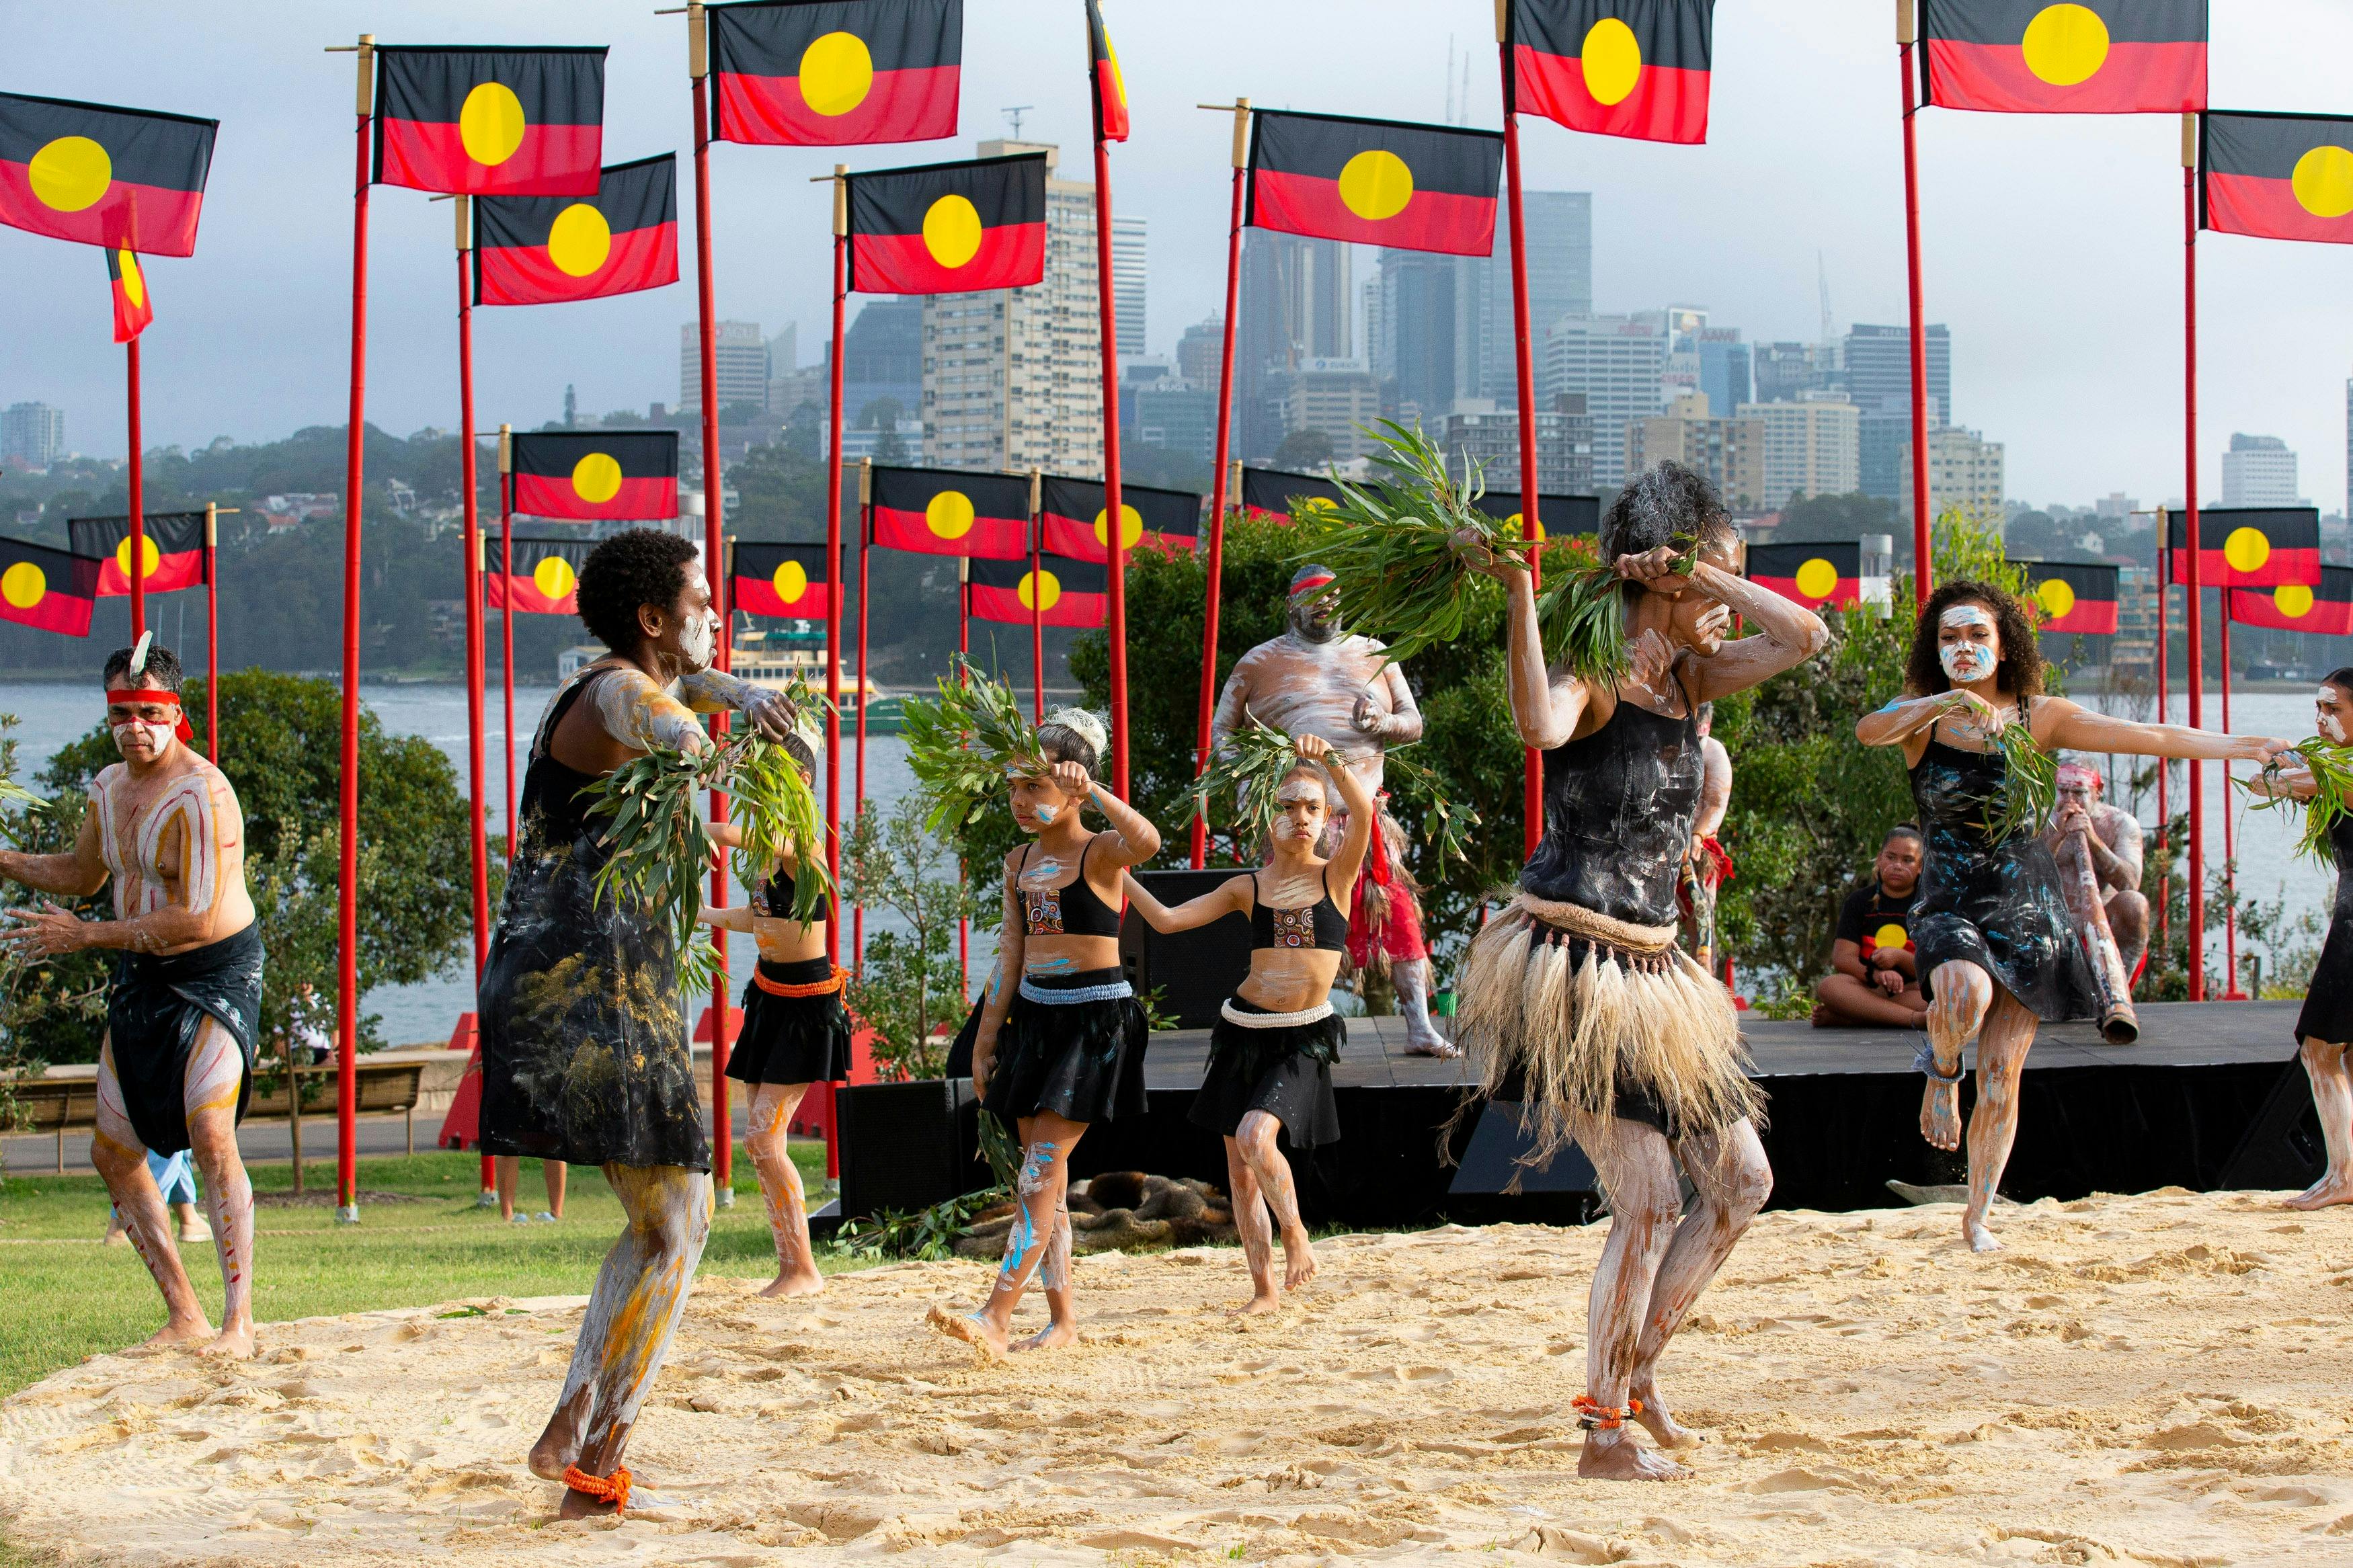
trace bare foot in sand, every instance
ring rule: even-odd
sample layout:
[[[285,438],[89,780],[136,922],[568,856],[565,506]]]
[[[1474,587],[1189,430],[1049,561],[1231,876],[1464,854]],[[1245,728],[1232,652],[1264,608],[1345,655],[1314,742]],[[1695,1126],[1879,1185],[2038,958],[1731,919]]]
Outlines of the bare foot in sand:
[[[1577,1473],[1580,1478],[1638,1480],[1662,1480],[1678,1479],[1687,1474],[1683,1468],[1656,1451],[1641,1447],[1624,1429],[1589,1432],[1578,1459]]]
[[[1079,1341],[1075,1325],[1068,1322],[1057,1323],[1050,1322],[1047,1327],[1029,1336],[1011,1343],[1009,1349],[1014,1352],[1060,1348],[1074,1344]]]
[[[584,1443],[579,1425],[594,1389],[583,1388],[569,1405],[559,1405],[527,1457],[527,1467],[534,1476],[545,1480],[561,1481],[568,1467],[577,1462]]]
[[[1658,1394],[1654,1384],[1639,1384],[1631,1390],[1631,1398],[1640,1402],[1640,1408],[1631,1412],[1632,1416],[1661,1447],[1668,1448],[1689,1448],[1700,1447],[1704,1439],[1699,1435],[1677,1422]]]
[[[1005,1361],[1008,1353],[1008,1336],[981,1316],[952,1312],[934,1303],[928,1310],[925,1322],[936,1331],[972,1345],[988,1361]]]
[[[207,1319],[199,1315],[190,1319],[168,1321],[164,1327],[140,1346],[132,1353],[160,1351],[176,1347],[192,1345],[211,1340],[215,1334]]]
[[[197,1353],[203,1356],[236,1360],[251,1359],[256,1352],[254,1331],[249,1324],[223,1328],[220,1333],[200,1347]]]
[[[2002,1250],[2002,1245],[1992,1234],[1982,1217],[1970,1216],[1965,1218],[1964,1226],[1965,1237],[1971,1250],[1978,1253],[1988,1253]]]
[[[2326,1176],[2300,1194],[2283,1200],[2283,1206],[2294,1210],[2309,1211],[2353,1201],[2353,1184],[2330,1176]]]
[[[1279,1312],[1282,1305],[1280,1292],[1272,1289],[1254,1293],[1250,1300],[1239,1307],[1227,1309],[1227,1316],[1248,1316],[1269,1315]]]
[[[757,1293],[763,1298],[778,1299],[818,1295],[825,1289],[823,1276],[813,1268],[806,1271],[780,1273],[776,1279]]]
[[[1293,1232],[1285,1232],[1281,1239],[1286,1260],[1285,1289],[1294,1291],[1299,1289],[1317,1273],[1317,1265],[1308,1234],[1303,1227]]]
[[[1962,1131],[1959,1114],[1959,1081],[1945,1082],[1931,1079],[1925,1085],[1920,1118],[1920,1128],[1924,1139],[1934,1147],[1947,1151],[1960,1148]]]

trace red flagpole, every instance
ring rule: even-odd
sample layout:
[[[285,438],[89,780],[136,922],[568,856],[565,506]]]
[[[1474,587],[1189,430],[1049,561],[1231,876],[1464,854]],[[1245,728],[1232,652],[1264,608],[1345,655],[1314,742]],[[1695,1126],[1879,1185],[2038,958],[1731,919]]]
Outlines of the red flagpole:
[[[1913,489],[1915,604],[1925,605],[1933,587],[1933,554],[1926,397],[1926,345],[1922,278],[1915,121],[1918,109],[1913,62],[1916,34],[1914,0],[1898,0],[1899,74],[1902,85],[1902,131],[1905,170]]]
[[[1210,765],[1214,709],[1219,690],[1216,677],[1221,591],[1223,538],[1229,499],[1231,394],[1238,312],[1239,268],[1244,225],[1250,100],[1240,97],[1232,107],[1234,121],[1231,158],[1233,170],[1228,259],[1208,557],[1203,654],[1197,728],[1196,779]],[[1191,828],[1191,866],[1197,869],[1205,868],[1208,841],[1207,821],[1197,814]]]
[[[365,322],[373,34],[359,35],[350,386],[347,421],[340,801],[338,975],[338,1220],[350,1224],[358,1220],[355,1135],[355,1061],[357,1031],[356,924],[358,822],[360,624],[364,493]]]
[[[827,502],[828,602],[826,690],[828,702],[826,742],[827,859],[836,890],[839,889],[839,762],[840,679],[839,664],[841,526],[845,324],[849,250],[847,165],[837,163],[833,184],[834,259],[829,375],[829,406]],[[838,964],[840,945],[838,918],[828,923],[828,938],[833,962]]]
[[[869,668],[869,560],[871,546],[871,499],[872,463],[871,458],[862,461],[860,491],[858,666],[858,706],[855,744],[854,817],[864,811],[866,800],[866,748],[868,730],[868,709],[872,691]],[[862,973],[863,906],[861,901],[853,910],[852,970]]]
[[[1101,120],[1102,93],[1092,92],[1095,116],[1094,153],[1095,182],[1094,193],[1103,395],[1103,477],[1108,560],[1108,628],[1113,792],[1125,800],[1130,793],[1126,627],[1124,596],[1124,511],[1122,500],[1119,402],[1110,169]]]
[[[2231,733],[2231,659],[2232,581],[2228,575],[2218,586],[2218,623],[2222,731]],[[2241,986],[2236,938],[2235,900],[2225,909],[2226,970],[2222,999],[2232,1001],[2248,1000]],[[2221,763],[2226,889],[2235,894],[2236,881],[2234,813],[2228,809],[2232,772],[2229,760]]]
[[[2186,601],[2189,727],[2202,728],[2203,663],[2197,455],[2196,114],[2183,114],[2183,185],[2185,223],[2184,280],[2185,378],[2184,382]],[[2188,993],[2190,1001],[2206,1000],[2203,969],[2204,912],[2204,840],[2202,763],[2191,759],[2188,763],[2189,828],[2188,907],[2189,926]]]
[[[132,631],[133,643],[146,629],[145,601],[146,548],[143,526],[143,445],[142,418],[140,338],[135,334],[125,343],[128,436],[128,464],[127,470],[129,531],[128,549]]]
[[[2157,658],[2158,722],[2169,723],[2168,645],[2169,641],[2168,613],[2170,571],[2169,515],[2162,506],[2157,510],[2158,599]],[[2158,844],[2161,849],[2169,844],[2169,763],[2160,759],[2157,783],[2160,821],[2158,830]],[[2159,931],[2167,930],[2169,914],[2169,900],[2161,900],[2158,913]]]
[[[512,425],[502,423],[500,428],[499,453],[502,601],[501,616],[503,721],[504,827],[509,842],[509,858],[512,864],[519,834],[516,815],[517,785],[514,763],[513,606],[507,593],[512,582]]]
[[[961,660],[969,660],[968,585],[969,557],[959,555],[958,560],[958,651]],[[969,919],[960,915],[958,924],[958,951],[960,995],[969,996]],[[1031,597],[1033,604],[1033,623],[1036,617],[1035,549],[1033,531],[1033,570]],[[963,665],[959,663],[959,681],[966,679]],[[959,860],[959,881],[964,877],[965,864]]]
[[[1039,517],[1042,470],[1033,468],[1029,511],[1030,566],[1029,595],[1032,637],[1033,672],[1033,722],[1043,724],[1043,705],[1042,614],[1037,586],[1042,567],[1039,535]],[[960,589],[960,599],[968,596],[964,589]]]
[[[483,543],[479,525],[478,477],[472,382],[471,308],[469,272],[470,197],[454,196],[459,284],[459,368],[460,385],[460,454],[466,601],[465,657],[468,694],[470,809],[475,966],[478,981],[487,963],[490,937],[485,786],[486,765],[484,669],[485,635],[481,574]]]
[[[1504,36],[1507,12],[1498,5],[1499,58],[1504,104],[1505,162],[1518,413],[1523,539],[1532,543],[1541,537],[1537,456],[1537,415],[1535,397],[1523,208],[1520,145],[1517,116],[1513,108],[1513,61],[1510,45]],[[1525,853],[1533,855],[1543,834],[1542,772],[1539,753],[1530,747],[1524,752],[1524,842]],[[1541,587],[1541,569],[1537,552],[1531,550],[1529,563],[1532,585]]]
[[[216,521],[219,509],[216,503],[207,502],[205,538],[205,576],[207,603],[207,717],[206,734],[208,761],[217,767],[219,758],[217,688],[219,680],[216,575]]]

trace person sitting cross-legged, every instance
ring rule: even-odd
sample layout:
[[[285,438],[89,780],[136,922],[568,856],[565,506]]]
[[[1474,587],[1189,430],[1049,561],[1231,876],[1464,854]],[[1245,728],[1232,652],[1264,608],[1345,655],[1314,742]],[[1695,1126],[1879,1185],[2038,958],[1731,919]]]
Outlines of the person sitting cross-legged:
[[[1860,884],[1844,900],[1834,936],[1831,973],[1818,984],[1811,1021],[1816,1027],[1923,1027],[1927,1005],[1918,980],[1909,924],[1923,862],[1923,842],[1918,829],[1906,823],[1890,830],[1876,858],[1872,879]]]

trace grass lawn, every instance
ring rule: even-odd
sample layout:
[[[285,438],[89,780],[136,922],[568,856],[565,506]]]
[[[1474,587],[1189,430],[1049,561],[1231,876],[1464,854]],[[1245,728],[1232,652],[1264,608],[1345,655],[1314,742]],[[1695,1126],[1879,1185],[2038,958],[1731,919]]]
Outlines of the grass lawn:
[[[478,1161],[473,1154],[437,1152],[359,1162],[362,1223],[338,1226],[332,1218],[333,1163],[306,1163],[307,1186],[329,1200],[312,1206],[257,1207],[256,1318],[260,1322],[477,1297],[585,1294],[621,1226],[621,1209],[598,1172],[574,1168],[563,1223],[526,1225],[501,1224],[496,1209],[475,1208]],[[0,1398],[94,1353],[119,1350],[142,1341],[163,1324],[162,1301],[132,1248],[99,1247],[110,1206],[100,1179],[89,1175],[7,1177],[0,1184]],[[771,1278],[775,1255],[751,1163],[739,1151],[733,1166],[736,1203],[718,1211],[702,1268],[709,1274]],[[183,1260],[213,1321],[218,1321],[222,1289],[214,1248],[207,1243],[183,1245]],[[284,1164],[249,1167],[258,1197],[290,1193],[292,1168]],[[791,1150],[814,1198],[823,1181],[823,1145],[796,1142]],[[523,1162],[518,1205],[535,1213],[545,1204],[538,1162]],[[819,1252],[827,1271],[860,1266],[828,1258]],[[370,1201],[369,1193],[397,1194],[411,1201]],[[20,1563],[0,1542],[0,1568]]]

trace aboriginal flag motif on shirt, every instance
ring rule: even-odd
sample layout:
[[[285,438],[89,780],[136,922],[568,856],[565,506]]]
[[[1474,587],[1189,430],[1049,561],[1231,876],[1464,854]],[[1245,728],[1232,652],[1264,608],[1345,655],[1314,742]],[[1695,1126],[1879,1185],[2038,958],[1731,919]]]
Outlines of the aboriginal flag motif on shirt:
[[[871,542],[880,547],[916,552],[988,559],[1026,560],[1029,553],[1029,480],[1023,477],[967,471],[876,467],[871,476]]]
[[[1493,253],[1504,144],[1502,132],[1326,115],[1261,111],[1252,117],[1247,223],[1256,226],[1310,237],[1433,252],[1486,257]]]
[[[1336,484],[1329,479],[1246,466],[1241,471],[1240,505],[1249,514],[1288,522],[1298,506],[1321,510],[1337,505],[1343,497]]]
[[[113,342],[125,344],[137,337],[153,321],[153,314],[145,275],[135,253],[126,249],[110,248],[107,253],[112,310]]]
[[[2041,632],[2113,636],[2118,628],[2119,568],[2109,564],[2011,562],[2027,572],[2031,595],[2042,611]]]
[[[2211,230],[2280,239],[2353,243],[2353,118],[2320,115],[2211,112],[2201,117],[2201,226]]]
[[[733,607],[759,616],[804,619],[825,618],[830,612],[832,589],[826,567],[826,547],[821,544],[796,544],[737,542],[732,548],[730,602]]]
[[[2179,112],[2203,109],[2207,100],[2208,0],[1920,0],[1924,99],[1936,106],[2000,112],[2056,113]]]
[[[1538,539],[1598,535],[1599,516],[1599,498],[1591,495],[1541,493],[1538,518]],[[1483,513],[1515,526],[1521,522],[1522,507],[1520,493],[1487,490],[1472,505]]]
[[[142,525],[144,545],[141,575],[144,591],[153,594],[201,586],[206,582],[205,513],[201,511],[143,514]],[[101,563],[95,580],[95,593],[100,596],[127,595],[131,591],[132,542],[129,518],[125,516],[69,519],[69,542],[74,554],[93,558]]]
[[[1852,606],[1861,601],[1860,542],[1752,545],[1747,548],[1746,574],[1748,579],[1808,608]]]
[[[2200,508],[2199,564],[2200,587],[2263,587],[2292,584],[2314,587],[2321,583],[2318,512],[2315,508]],[[2178,510],[2169,515],[2168,545],[2174,584],[2188,584],[2187,517]]]
[[[1046,154],[1039,153],[849,175],[849,288],[860,292],[913,294],[966,292],[1034,285],[1043,279],[1046,244]]]
[[[708,7],[712,55],[713,133],[719,140],[747,143],[824,145],[923,141],[954,136],[957,131],[963,0],[765,0]]]
[[[1085,0],[1090,49],[1090,74],[1093,84],[1097,135],[1103,141],[1125,141],[1130,133],[1128,106],[1117,55],[1111,42],[1098,0]]]
[[[488,608],[520,613],[570,615],[577,614],[576,590],[579,573],[595,543],[592,540],[514,538],[502,556],[511,554],[512,570],[506,570],[504,559],[483,574]]]
[[[88,636],[94,606],[100,563],[91,557],[0,538],[0,619],[73,637]]]
[[[193,254],[217,121],[0,92],[0,223],[47,237],[158,256],[185,257]]]
[[[606,47],[491,49],[402,47],[378,48],[374,181],[431,192],[475,195],[596,196],[600,178]]]
[[[2270,589],[2232,588],[2229,592],[2232,620],[2242,624],[2268,628],[2306,631],[2335,636],[2353,635],[2353,567],[2323,566],[2318,587],[2285,584]]]
[[[1510,15],[1514,110],[1543,115],[1572,130],[1660,142],[1691,143],[1704,142],[1708,111],[1714,0],[1514,0]]]
[[[973,619],[1029,624],[1035,609],[1040,625],[1088,628],[1106,625],[1108,600],[1108,570],[1105,564],[1041,554],[1033,569],[1031,562],[972,561],[968,566],[967,609]]]
[[[678,515],[679,435],[673,430],[624,431],[535,432],[517,435],[512,438],[512,510],[527,515],[571,521],[665,521]]]
[[[1042,481],[1039,514],[1039,548],[1043,552],[1085,561],[1108,563],[1109,547],[1105,488],[1101,482],[1049,476]],[[1202,498],[1198,493],[1125,484],[1122,485],[1123,552],[1152,548],[1166,553],[1193,551],[1198,544]]]
[[[475,209],[474,302],[484,305],[529,305],[610,296],[666,286],[678,280],[676,155],[666,154],[603,169],[597,192],[592,198],[530,196],[481,198]]]

